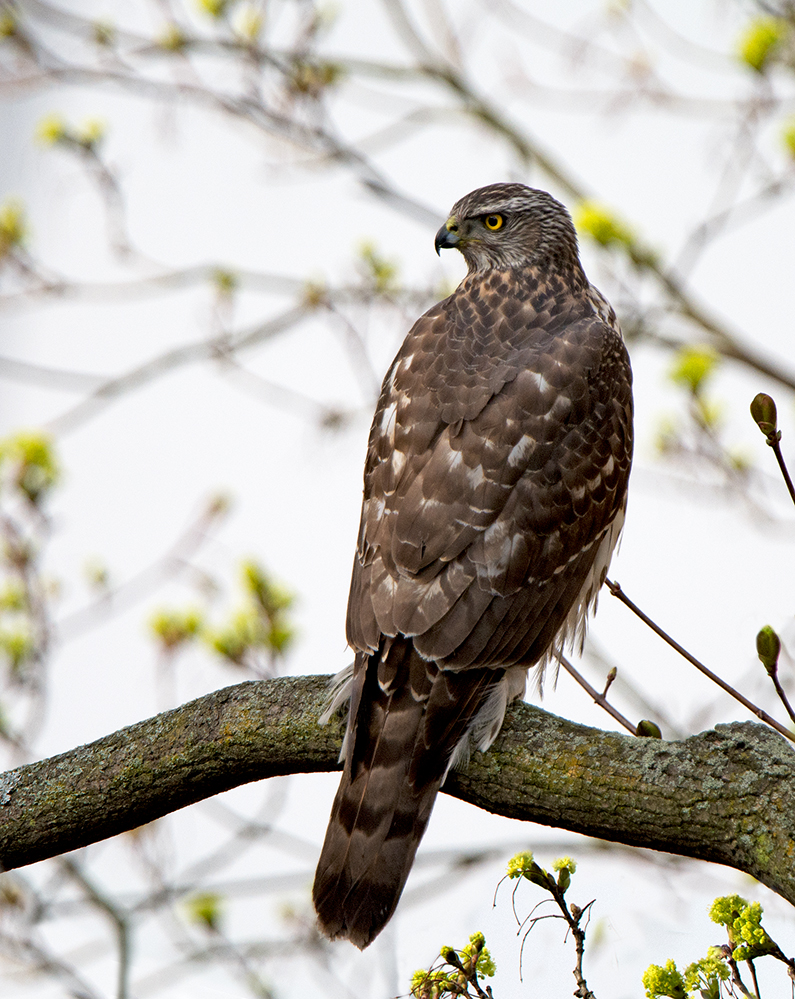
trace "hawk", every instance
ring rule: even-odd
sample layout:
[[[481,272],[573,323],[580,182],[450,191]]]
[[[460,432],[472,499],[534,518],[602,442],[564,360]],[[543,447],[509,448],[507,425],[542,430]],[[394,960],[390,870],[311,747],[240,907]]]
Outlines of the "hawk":
[[[632,452],[632,381],[629,361],[613,309],[588,282],[579,259],[575,228],[565,207],[545,192],[511,182],[479,188],[456,203],[436,238],[436,249],[456,248],[463,254],[469,271],[455,292],[423,315],[411,329],[385,377],[371,429],[365,466],[363,507],[347,612],[347,639],[355,651],[353,671],[338,702],[350,697],[343,769],[314,883],[313,896],[322,932],[366,948],[394,913],[438,792],[451,766],[466,758],[471,745],[485,751],[500,731],[507,705],[523,693],[529,668],[543,669],[568,644],[583,644],[587,612],[594,606],[623,524]]]

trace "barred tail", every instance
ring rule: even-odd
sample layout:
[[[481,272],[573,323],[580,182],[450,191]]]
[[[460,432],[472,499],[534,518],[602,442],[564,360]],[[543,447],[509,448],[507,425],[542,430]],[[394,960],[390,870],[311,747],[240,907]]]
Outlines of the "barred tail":
[[[378,654],[357,656],[349,719],[344,772],[334,803],[315,878],[313,896],[322,931],[331,938],[346,937],[363,950],[382,929],[395,910],[455,748],[466,735],[474,717],[501,676],[501,672],[487,669],[455,674],[440,669],[418,656],[410,639],[385,640]]]

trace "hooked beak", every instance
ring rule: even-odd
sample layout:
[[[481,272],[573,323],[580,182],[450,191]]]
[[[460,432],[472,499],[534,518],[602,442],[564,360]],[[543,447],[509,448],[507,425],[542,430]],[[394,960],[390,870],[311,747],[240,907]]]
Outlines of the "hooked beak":
[[[453,220],[449,220],[438,231],[435,238],[435,248],[438,256],[442,248],[457,248],[461,242],[460,238],[455,231],[451,231],[448,226],[456,224]]]

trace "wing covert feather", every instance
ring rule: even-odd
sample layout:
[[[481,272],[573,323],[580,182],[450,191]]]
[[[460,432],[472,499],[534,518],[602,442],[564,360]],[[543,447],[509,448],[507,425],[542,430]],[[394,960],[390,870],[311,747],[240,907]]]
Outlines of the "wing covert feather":
[[[586,308],[553,315],[515,303],[499,323],[486,323],[488,309],[447,299],[416,323],[386,376],[371,434],[359,544],[351,588],[348,636],[355,648],[374,649],[380,635],[414,635],[421,654],[447,660],[472,633],[467,651],[458,651],[463,664],[473,655],[487,624],[477,622],[495,597],[524,605],[524,610],[506,608],[500,613],[523,621],[553,600],[555,567],[569,564],[575,572],[566,590],[585,581],[594,559],[579,555],[590,539],[602,537],[623,499],[628,472],[627,445],[631,445],[631,396],[614,397],[615,376],[629,369],[620,335]],[[482,649],[505,646],[496,635]],[[530,581],[542,587],[537,597],[532,587],[522,594]],[[494,288],[479,301],[494,300]],[[461,324],[472,321],[474,336]]]

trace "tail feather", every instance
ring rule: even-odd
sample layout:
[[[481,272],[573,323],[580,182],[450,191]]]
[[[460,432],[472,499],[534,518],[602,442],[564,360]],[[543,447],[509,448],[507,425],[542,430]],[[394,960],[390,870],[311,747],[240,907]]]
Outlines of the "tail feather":
[[[421,660],[409,639],[396,639],[371,656],[357,656],[344,771],[334,804],[314,883],[313,896],[321,927],[330,938],[345,937],[364,949],[380,931],[395,910],[451,758],[502,672],[488,669],[467,671],[463,674],[440,673],[435,664]]]

